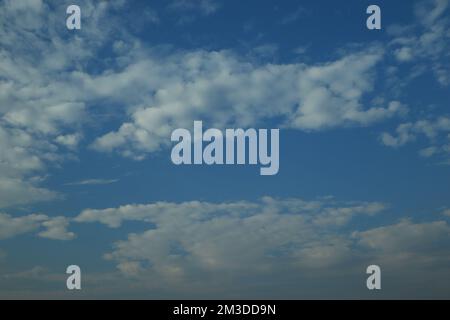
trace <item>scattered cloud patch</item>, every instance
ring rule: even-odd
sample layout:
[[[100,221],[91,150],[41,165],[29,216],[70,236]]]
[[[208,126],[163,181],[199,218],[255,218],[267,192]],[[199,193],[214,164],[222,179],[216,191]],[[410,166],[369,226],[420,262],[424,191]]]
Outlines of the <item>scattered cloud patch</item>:
[[[450,72],[450,31],[449,4],[449,0],[432,0],[417,2],[415,6],[415,13],[418,23],[410,26],[392,26],[389,32],[395,36],[390,44],[395,58],[402,63],[414,63],[417,70],[417,65],[421,65],[425,63],[431,65],[431,70],[434,74],[437,80],[442,86],[446,86],[450,84],[450,80],[449,76]],[[425,72],[429,68],[424,68],[422,72]]]
[[[385,132],[381,134],[381,142],[386,146],[398,148],[412,142],[416,141],[419,137],[423,136],[431,145],[421,149],[419,153],[422,157],[429,158],[438,155],[448,159],[450,155],[450,118],[444,116],[440,116],[435,119],[427,120],[419,120],[415,122],[411,122],[400,124],[396,129],[394,134]]]
[[[70,240],[75,238],[75,234],[71,232],[67,231],[67,229],[69,222],[67,218],[61,216],[57,217],[52,217],[42,214],[32,214],[24,216],[16,217],[6,214],[0,212],[0,239],[5,239],[28,233],[36,232],[43,228],[46,229],[38,233],[40,237],[58,240]]]

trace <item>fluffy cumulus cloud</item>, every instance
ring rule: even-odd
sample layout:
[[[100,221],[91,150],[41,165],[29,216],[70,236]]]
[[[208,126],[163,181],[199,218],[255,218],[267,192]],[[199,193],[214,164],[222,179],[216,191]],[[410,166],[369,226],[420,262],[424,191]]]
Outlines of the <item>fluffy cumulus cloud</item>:
[[[57,194],[41,186],[44,171],[49,165],[70,158],[83,140],[83,127],[99,120],[95,117],[101,105],[110,105],[108,112],[127,113],[128,120],[116,131],[107,133],[93,142],[95,150],[106,151],[118,150],[121,154],[139,159],[167,145],[172,128],[191,125],[193,119],[208,119],[210,126],[255,126],[274,118],[282,118],[280,125],[305,130],[315,130],[351,124],[367,124],[398,114],[404,107],[394,100],[384,107],[365,107],[361,101],[362,96],[373,89],[373,69],[384,53],[381,48],[365,50],[320,65],[288,64],[273,65],[244,59],[229,51],[162,52],[149,48],[118,25],[116,11],[126,4],[122,1],[104,1],[97,3],[82,0],[79,4],[83,9],[83,29],[78,33],[71,33],[61,27],[57,12],[65,15],[64,5],[49,1],[5,1],[0,6],[0,129],[0,191],[0,208],[56,198]],[[200,10],[207,14],[215,11],[215,2],[205,0],[195,4],[189,1],[174,1],[171,6],[178,10]],[[98,52],[106,47],[111,51],[111,57],[105,62],[95,60]],[[96,65],[95,70],[90,67],[93,60]]]
[[[192,126],[192,120],[204,120],[209,127],[241,127],[270,125],[309,131],[353,125],[365,126],[406,112],[406,106],[395,99],[386,99],[383,105],[370,103],[377,94],[374,90],[378,66],[385,57],[387,48],[380,45],[371,45],[321,63],[295,63],[275,64],[241,56],[229,50],[210,51],[202,50],[179,51],[171,49],[151,48],[129,32],[115,12],[127,4],[123,1],[78,2],[83,9],[83,30],[77,33],[71,33],[60,25],[59,15],[48,12],[60,12],[65,16],[65,5],[50,1],[30,0],[19,4],[14,1],[3,1],[0,8],[0,148],[4,151],[0,155],[0,190],[12,190],[0,202],[2,207],[24,203],[23,194],[31,194],[26,202],[54,199],[55,193],[40,186],[40,175],[50,163],[60,162],[76,151],[85,136],[82,132],[85,126],[101,121],[98,113],[120,114],[126,118],[117,130],[106,132],[96,139],[89,138],[92,148],[99,151],[116,151],[125,156],[139,159],[168,145],[171,131],[175,128]],[[423,20],[423,27],[437,32],[446,28],[446,1],[440,0],[435,3],[432,15]],[[215,1],[173,1],[170,5],[173,9],[185,11],[199,10],[208,15],[218,9]],[[398,28],[390,50],[405,42],[404,28]],[[436,48],[437,52],[426,57],[443,56],[448,50],[440,49],[441,40],[438,45],[422,46]],[[104,62],[95,57],[106,48],[111,55]],[[409,51],[416,53],[420,50],[403,45],[403,61]],[[421,39],[437,42],[440,37],[425,34]],[[395,139],[385,138],[388,143],[395,144]],[[417,15],[425,10],[417,7]]]
[[[43,222],[42,226],[46,228],[44,231],[39,232],[38,236],[45,238],[57,240],[71,240],[75,238],[75,233],[68,231],[67,228],[69,225],[69,219],[65,217],[60,216],[56,217],[50,218]]]
[[[113,11],[125,5],[124,1],[112,1],[95,4],[89,1],[81,2],[85,24],[80,34],[69,33],[59,25],[55,15],[48,15],[50,7],[63,12],[64,7],[50,2],[30,2],[21,6],[7,0],[2,7],[2,44],[0,68],[3,80],[0,84],[4,89],[0,97],[1,127],[5,130],[21,130],[34,140],[47,141],[52,152],[37,150],[36,155],[42,162],[43,154],[55,157],[56,150],[74,151],[82,139],[82,127],[96,114],[91,110],[94,105],[108,104],[125,110],[128,119],[116,131],[108,132],[94,141],[93,148],[100,151],[118,151],[123,155],[140,159],[150,152],[158,151],[169,143],[170,132],[175,128],[190,126],[193,119],[201,119],[216,127],[233,126],[259,126],[276,119],[276,126],[310,131],[350,125],[367,125],[405,112],[406,107],[396,100],[387,101],[385,105],[372,105],[363,100],[369,93],[373,93],[377,64],[384,58],[385,50],[380,46],[374,46],[339,57],[334,60],[317,64],[272,64],[242,57],[230,51],[210,51],[196,50],[184,52],[158,50],[145,45],[118,23],[110,23],[120,18]],[[170,6],[179,10],[201,10],[207,13],[216,11],[215,1],[174,1]],[[99,60],[94,71],[88,67],[98,52],[107,47],[111,53],[106,64]],[[50,34],[52,41],[39,35]]]
[[[117,130],[106,134],[95,141],[93,146],[96,150],[105,151],[119,150],[122,155],[142,159],[146,153],[158,150],[165,145],[173,128],[190,126],[193,119],[202,119],[214,127],[233,126],[258,126],[276,118],[278,126],[309,131],[351,125],[367,125],[400,114],[406,114],[407,107],[394,99],[381,106],[368,104],[365,99],[369,94],[373,96],[377,64],[389,53],[402,62],[415,61],[412,74],[416,75],[431,68],[440,83],[445,86],[448,82],[449,66],[444,62],[449,60],[448,39],[450,33],[447,0],[422,1],[415,7],[415,13],[420,23],[407,26],[393,26],[389,28],[392,40],[386,47],[376,46],[319,64],[268,64],[242,58],[228,51],[210,52],[200,51],[172,54],[156,58],[148,53],[142,53],[143,59],[130,65],[118,73],[108,72],[108,76],[91,79],[98,83],[104,83],[123,92],[137,89],[126,89],[124,78],[135,84],[145,84],[151,93],[143,97],[142,101],[135,101],[129,112],[130,119]],[[390,77],[397,77],[397,67],[390,66]],[[139,72],[144,70],[147,77],[143,78]],[[95,83],[88,78],[87,83]],[[398,83],[406,80],[398,78]]]
[[[176,127],[191,127],[193,120],[201,119],[213,127],[236,126],[244,127],[262,125],[273,119],[281,119],[277,125],[283,127],[310,131],[349,125],[367,125],[405,112],[406,107],[397,101],[392,101],[385,106],[366,106],[361,102],[364,95],[374,89],[374,68],[383,56],[383,49],[375,47],[345,56],[334,61],[316,65],[296,64],[266,64],[245,60],[228,51],[211,52],[201,51],[173,54],[166,57],[153,58],[150,52],[146,54],[146,58],[134,63],[119,73],[96,77],[84,77],[83,81],[101,88],[106,87],[112,92],[126,92],[140,86],[145,86],[149,94],[142,97],[142,101],[130,110],[130,121],[125,123],[116,131],[108,133],[95,141],[93,147],[98,150],[104,151],[119,150],[123,155],[141,157],[146,153],[156,151],[168,144],[171,131]],[[135,85],[131,88],[127,87],[130,83]]]
[[[84,69],[84,63],[93,57],[93,53],[105,44],[110,28],[103,25],[108,13],[123,5],[123,1],[105,1],[97,4],[90,1],[80,1],[86,21],[86,31],[80,36],[68,34],[59,18],[65,15],[65,5],[60,3],[39,0],[15,1],[7,0],[0,3],[0,189],[0,207],[8,207],[38,201],[54,200],[58,194],[41,186],[46,168],[51,164],[70,158],[82,139],[82,126],[88,118],[86,101],[93,97],[77,89],[72,74]],[[51,12],[60,12],[60,16]]]
[[[43,228],[46,229],[38,233],[40,237],[57,240],[70,240],[76,237],[74,233],[67,231],[67,229],[69,222],[67,218],[61,216],[57,217],[49,217],[43,214],[32,214],[24,216],[14,217],[8,214],[0,213],[0,239],[5,239],[28,233],[35,232]]]
[[[443,244],[450,244],[450,227],[446,221],[437,221],[426,223],[415,223],[409,220],[403,220],[395,224],[355,232],[353,223],[361,216],[371,216],[385,210],[386,206],[380,203],[341,202],[331,199],[321,199],[314,201],[306,201],[299,199],[276,199],[264,196],[260,201],[252,202],[246,201],[223,203],[190,202],[180,203],[161,202],[147,205],[131,205],[101,210],[84,210],[75,220],[79,222],[99,222],[113,228],[119,227],[126,221],[144,221],[150,225],[146,232],[129,234],[127,239],[115,243],[113,251],[104,256],[116,262],[119,271],[128,277],[151,281],[153,287],[169,288],[175,292],[181,292],[187,288],[201,292],[218,291],[222,293],[236,292],[228,284],[253,279],[253,285],[264,283],[270,278],[272,286],[285,281],[284,275],[298,275],[301,279],[306,273],[310,279],[321,276],[332,276],[333,270],[356,270],[375,262],[397,271],[404,267],[415,269],[426,266],[447,264],[448,251]],[[340,277],[346,277],[345,273],[340,272]],[[242,286],[252,286],[250,282]]]
[[[164,47],[150,47],[130,33],[114,12],[126,5],[126,1],[78,1],[83,13],[83,27],[78,33],[68,32],[61,21],[67,5],[56,1],[28,0],[18,1],[4,0],[0,5],[0,209],[59,198],[59,194],[46,188],[44,182],[47,168],[73,157],[79,148],[88,145],[100,152],[117,152],[124,156],[139,159],[168,146],[172,130],[179,127],[191,127],[194,120],[203,120],[208,127],[251,127],[273,125],[293,130],[314,131],[351,126],[365,126],[406,113],[407,108],[398,97],[390,98],[387,92],[377,101],[376,81],[382,68],[392,55],[405,66],[412,62],[420,67],[418,73],[429,68],[443,87],[449,83],[449,37],[448,0],[435,0],[415,7],[421,25],[391,27],[392,41],[387,45],[369,44],[321,62],[269,63],[261,58],[245,57],[227,49],[214,51],[203,49],[180,50]],[[98,210],[86,209],[74,219],[37,214],[18,216],[0,213],[0,240],[30,233],[47,239],[68,240],[75,238],[75,234],[68,230],[71,223],[101,223],[117,229],[128,221],[144,222],[149,228],[116,242],[106,257],[116,265],[120,273],[154,289],[204,293],[216,290],[231,294],[262,284],[268,288],[289,290],[289,285],[298,281],[312,290],[318,287],[306,283],[317,277],[334,275],[334,279],[360,273],[374,261],[387,267],[393,278],[401,278],[403,266],[414,272],[423,267],[430,267],[438,275],[448,264],[450,237],[446,210],[439,221],[417,223],[407,219],[375,228],[357,228],[354,223],[361,216],[372,216],[384,210],[386,206],[377,202],[341,202],[331,199],[310,200],[264,198],[258,201],[242,201],[218,203],[195,201],[179,203],[161,202]],[[449,117],[444,116],[402,122],[394,133],[383,133],[381,140],[386,146],[399,147],[424,135],[430,143],[420,152],[424,156],[450,153]],[[165,10],[207,16],[218,10],[217,2],[208,0],[195,1],[177,0],[169,3]],[[113,183],[118,180],[90,179],[68,184],[85,186]],[[154,23],[160,23],[160,15],[148,9],[144,17]],[[104,124],[111,115],[120,117],[115,128]],[[40,267],[19,277],[47,274]],[[96,138],[84,131],[87,126],[96,126]],[[108,276],[111,284],[119,279],[116,274]],[[241,284],[241,288],[230,288],[235,283]],[[101,60],[105,51],[110,55]],[[114,289],[124,289],[123,283]]]

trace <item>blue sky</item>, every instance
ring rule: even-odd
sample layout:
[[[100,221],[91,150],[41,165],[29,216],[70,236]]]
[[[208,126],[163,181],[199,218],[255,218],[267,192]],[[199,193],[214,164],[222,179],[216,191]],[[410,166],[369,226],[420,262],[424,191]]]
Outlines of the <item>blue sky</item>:
[[[214,0],[120,1],[80,1],[82,30],[65,29],[66,9],[70,3],[36,0],[0,1],[0,297],[43,298],[347,298],[449,297],[450,287],[444,280],[450,274],[450,185],[450,98],[450,5],[448,0],[420,1],[378,1],[382,14],[382,30],[366,29],[366,8],[372,1],[218,1]],[[196,119],[209,128],[280,128],[280,171],[274,176],[259,176],[259,166],[175,166],[170,159],[172,129],[192,128]],[[82,267],[83,288],[79,293],[65,290],[65,268],[72,263]],[[381,265],[384,289],[370,293],[365,286],[365,268],[371,264]]]

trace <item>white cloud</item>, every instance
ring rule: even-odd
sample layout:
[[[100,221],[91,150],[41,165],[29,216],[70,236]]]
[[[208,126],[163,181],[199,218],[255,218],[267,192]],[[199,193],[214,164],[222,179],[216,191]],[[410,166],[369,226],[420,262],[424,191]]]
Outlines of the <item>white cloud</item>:
[[[74,220],[78,222],[90,223],[95,222],[99,222],[114,228],[120,227],[123,221],[142,221],[150,223],[161,222],[167,222],[172,219],[191,220],[202,220],[206,218],[214,218],[214,214],[221,215],[226,215],[247,217],[272,211],[276,213],[280,211],[291,214],[307,214],[307,216],[300,216],[302,220],[308,218],[312,224],[319,226],[334,225],[343,225],[351,219],[355,214],[365,214],[372,215],[386,208],[382,203],[351,203],[345,204],[336,203],[331,199],[326,199],[314,201],[306,201],[299,199],[275,199],[271,197],[263,197],[260,201],[256,202],[243,201],[224,203],[214,203],[195,201],[179,203],[161,202],[143,205],[126,205],[118,208],[100,209],[87,209],[81,212]]]
[[[45,174],[48,164],[58,163],[72,155],[81,138],[82,124],[89,120],[86,102],[94,97],[78,89],[73,77],[74,73],[85,68],[85,64],[104,43],[109,40],[109,33],[116,23],[104,24],[105,19],[112,22],[115,17],[106,17],[109,13],[123,5],[123,1],[94,2],[90,1],[81,1],[77,3],[82,7],[84,22],[83,36],[73,34],[69,36],[61,21],[61,16],[54,12],[61,12],[64,19],[66,5],[62,3],[36,0],[16,1],[7,0],[0,3],[0,20],[2,24],[0,31],[0,107],[0,195],[0,207],[5,207],[26,204],[36,201],[45,201],[55,199],[56,193],[39,186],[42,181],[39,175]]]
[[[439,152],[439,148],[435,146],[431,146],[420,150],[419,153],[422,157],[428,158],[434,155]]]
[[[52,217],[42,214],[32,214],[24,216],[14,217],[4,213],[0,213],[0,239],[5,239],[28,233],[36,232],[44,228],[46,229],[39,232],[38,235],[44,238],[59,240],[70,240],[75,238],[75,234],[66,230],[69,224],[69,220],[63,216]]]
[[[401,252],[404,254],[417,251],[422,252],[433,248],[433,246],[441,246],[443,241],[446,243],[450,240],[450,228],[445,221],[437,221],[422,223],[413,223],[410,219],[405,219],[396,224],[377,228],[362,232],[356,232],[352,235],[359,240],[357,241],[365,247],[379,251],[385,254],[389,254]]]
[[[450,132],[450,118],[445,116],[441,116],[434,119],[428,120],[419,120],[415,122],[404,123],[399,125],[396,129],[395,134],[385,132],[381,134],[381,142],[385,145],[391,147],[399,147],[414,141],[421,136],[425,136],[431,145],[424,148],[419,151],[420,155],[427,158],[437,155],[441,155],[447,158],[450,153],[450,138],[448,133]]]
[[[0,154],[0,208],[29,203],[37,201],[46,201],[54,199],[58,196],[57,193],[38,186],[40,179],[36,179],[38,173],[45,169],[45,162],[59,159],[54,146],[45,141],[36,140],[33,135],[22,129],[2,127],[0,120],[0,148],[2,151]]]
[[[325,232],[321,230],[337,230],[348,223],[354,216],[376,214],[384,209],[384,205],[377,203],[339,203],[333,200],[304,201],[300,199],[277,199],[266,197],[257,202],[244,201],[225,203],[211,203],[194,201],[182,203],[172,203],[162,202],[146,205],[132,205],[101,210],[86,210],[73,220],[80,222],[100,222],[114,228],[119,227],[126,220],[144,221],[155,226],[142,234],[130,234],[127,240],[116,242],[114,251],[105,256],[117,262],[118,269],[130,276],[150,272],[166,281],[183,281],[203,275],[207,277],[222,272],[239,277],[245,274],[259,276],[277,271],[277,265],[292,268],[306,267],[310,268],[325,267],[343,262],[343,253],[350,255],[350,242],[332,233]]]
[[[124,5],[124,1],[79,1],[83,11],[83,35],[67,35],[59,16],[50,13],[47,2],[35,0],[19,1],[6,0],[0,4],[0,148],[0,208],[56,198],[56,193],[38,185],[48,164],[64,160],[60,147],[75,150],[82,136],[83,126],[93,117],[91,107],[102,103],[123,108],[128,116],[120,128],[97,139],[92,146],[101,151],[117,150],[126,156],[141,158],[166,146],[173,127],[191,127],[193,119],[203,118],[211,126],[257,126],[281,119],[277,124],[286,128],[311,131],[354,125],[365,126],[403,113],[407,108],[397,101],[387,101],[386,105],[367,105],[365,97],[373,94],[377,68],[385,55],[385,49],[377,46],[351,53],[324,63],[269,64],[245,58],[229,51],[160,51],[147,47],[129,34],[110,12]],[[245,201],[226,203],[191,202],[177,203],[160,202],[146,205],[132,205],[101,210],[86,209],[75,220],[79,222],[100,222],[117,229],[125,221],[144,221],[150,225],[147,231],[128,235],[126,240],[116,242],[113,250],[107,255],[125,275],[152,278],[141,283],[192,291],[206,286],[229,292],[233,279],[252,280],[244,285],[274,281],[289,283],[291,276],[307,277],[332,272],[336,265],[345,265],[344,271],[356,269],[375,259],[388,264],[401,258],[402,265],[412,269],[423,263],[448,262],[448,224],[442,221],[414,223],[407,219],[395,224],[353,233],[352,219],[360,215],[374,215],[385,208],[381,203],[341,203],[331,200],[305,201],[298,199],[275,199],[267,197],[259,201]],[[448,23],[445,15],[448,1],[438,0],[431,9],[416,9],[423,24],[420,36],[410,36],[411,28],[400,28],[389,48],[401,62],[416,62],[419,58],[431,61],[433,70],[442,84],[448,83]],[[4,239],[27,233],[35,233],[40,237],[64,240],[74,239],[75,234],[67,230],[70,219],[36,214],[18,217],[0,213],[0,238]],[[394,135],[384,133],[382,140],[386,145],[401,146],[424,134],[434,144],[421,152],[426,156],[450,150],[449,144],[434,142],[448,132],[447,118],[402,124]],[[214,1],[176,1],[175,9],[211,15],[217,8]],[[97,71],[89,72],[86,66],[99,57],[96,52],[106,44],[112,44],[112,55],[105,61],[95,60]],[[111,183],[115,180],[92,179],[77,182],[82,185]],[[150,10],[145,17],[156,24],[160,19]],[[42,269],[32,269],[31,274],[40,274]]]
[[[406,124],[402,124],[397,127],[396,132],[397,136],[394,136],[389,133],[385,132],[381,134],[381,140],[384,145],[392,147],[398,147],[403,145],[415,139],[416,137],[414,133],[412,132],[413,124],[409,123],[404,123]]]
[[[66,230],[69,224],[69,219],[64,217],[55,217],[43,222],[42,225],[43,227],[48,228],[44,231],[41,231],[38,235],[41,237],[50,239],[59,240],[71,240],[75,238],[75,234]]]
[[[374,68],[383,56],[383,49],[373,48],[362,52],[354,53],[332,62],[310,66],[303,64],[260,64],[254,61],[246,61],[230,52],[224,51],[215,52],[197,51],[186,53],[178,53],[163,57],[147,52],[146,57],[126,67],[123,71],[93,78],[86,75],[80,75],[80,80],[88,87],[95,87],[96,91],[105,90],[103,94],[118,92],[128,92],[128,96],[137,97],[132,92],[144,86],[150,94],[135,102],[130,110],[130,121],[124,123],[117,131],[108,133],[96,140],[93,145],[96,150],[103,151],[119,150],[123,155],[141,159],[146,153],[153,152],[165,147],[169,142],[168,138],[173,129],[179,127],[191,127],[194,119],[202,119],[213,127],[262,125],[275,118],[284,119],[277,125],[302,130],[317,130],[352,125],[367,125],[405,112],[406,107],[396,101],[392,101],[385,107],[374,106],[366,108],[362,103],[363,96],[373,90]]]
[[[64,146],[70,149],[76,149],[81,139],[81,135],[79,134],[68,134],[66,135],[60,135],[55,138],[55,141],[59,144]]]
[[[415,6],[415,13],[418,23],[410,26],[394,26],[389,29],[395,36],[391,43],[393,54],[399,62],[415,62],[415,67],[417,71],[417,64],[424,64],[424,59],[429,67],[423,68],[421,72],[431,69],[439,83],[444,86],[450,84],[450,64],[448,63],[450,56],[450,21],[448,13],[449,7],[449,0],[427,0],[418,2]],[[413,35],[415,30],[418,35]]]
[[[1,30],[0,71],[5,80],[0,85],[0,127],[21,130],[28,135],[33,145],[38,141],[46,141],[51,152],[36,147],[33,156],[44,170],[46,162],[65,159],[61,152],[75,152],[81,139],[83,126],[92,121],[91,107],[100,103],[123,107],[128,117],[116,131],[107,132],[92,143],[93,148],[99,151],[117,151],[128,158],[143,159],[147,154],[168,147],[171,130],[178,127],[190,127],[194,119],[201,119],[211,126],[261,126],[276,120],[275,125],[300,130],[311,131],[355,125],[364,126],[404,113],[407,108],[398,101],[387,101],[385,105],[367,105],[365,97],[373,93],[377,64],[386,56],[382,46],[372,46],[323,63],[270,64],[240,56],[230,51],[206,51],[202,50],[182,51],[150,48],[129,33],[127,28],[121,28],[115,10],[126,5],[124,1],[113,1],[97,3],[82,1],[84,24],[83,35],[67,34],[45,3],[30,2],[26,4],[36,10],[33,32],[27,31],[17,18],[26,10],[17,10],[11,2],[5,3],[0,17],[8,27]],[[208,14],[218,9],[216,1],[173,1],[171,7],[183,11],[199,11]],[[105,44],[111,45],[112,51],[107,63],[99,61],[95,72],[89,72],[87,66]],[[51,42],[38,35],[42,33],[51,34]],[[27,171],[15,178],[26,181]]]
[[[255,290],[260,290],[270,278],[269,287],[275,290],[276,285],[298,280],[305,285],[316,279],[346,278],[351,283],[355,274],[363,274],[367,265],[375,263],[381,265],[386,278],[395,277],[397,284],[416,283],[417,272],[424,269],[440,275],[449,261],[450,227],[446,221],[436,221],[417,223],[408,220],[355,232],[355,222],[359,215],[374,215],[385,209],[384,205],[377,203],[339,202],[331,198],[308,201],[297,199],[277,199],[266,197],[257,202],[243,201],[224,203],[191,202],[177,203],[160,202],[146,205],[131,205],[101,210],[85,210],[74,220],[78,222],[100,222],[115,229],[127,221],[143,221],[149,223],[149,230],[139,233],[132,233],[124,240],[115,242],[113,251],[104,256],[116,263],[118,270],[130,280],[135,278],[138,283],[149,283],[147,290],[164,288],[173,295],[185,292],[195,296],[209,294],[221,297],[237,291],[231,286],[238,281],[254,294]],[[434,283],[433,273],[426,278]]]
[[[443,15],[446,11],[449,6],[449,0],[434,0],[432,1],[424,1],[417,3],[415,9],[415,13],[418,19],[423,25],[428,26],[433,26]]]
[[[404,62],[411,61],[413,58],[413,49],[408,47],[403,47],[399,49],[396,49],[394,53],[396,57],[399,61]]]
[[[450,225],[445,221],[435,221],[419,223],[415,223],[408,219],[404,219],[396,224],[375,228],[361,232],[355,232],[353,235],[358,245],[362,247],[364,251],[370,253],[373,261],[379,261],[384,268],[390,270],[391,275],[397,272],[403,273],[409,277],[417,277],[418,275],[426,279],[428,273],[444,274],[448,272],[448,266],[450,262],[450,253],[448,249],[450,244]],[[435,286],[439,286],[438,282],[434,282]]]
[[[351,202],[339,202],[330,197],[311,201],[264,197],[258,201],[240,201],[224,203],[211,203],[195,201],[180,203],[161,202],[145,205],[131,205],[101,210],[85,210],[75,220],[79,222],[100,222],[112,227],[118,227],[125,221],[145,221],[149,226],[147,231],[129,234],[127,239],[115,242],[113,250],[104,256],[115,263],[120,273],[87,275],[86,283],[94,288],[88,295],[106,297],[119,290],[120,296],[145,294],[172,297],[252,297],[259,296],[267,298],[304,296],[333,297],[365,297],[362,281],[367,265],[375,263],[381,266],[384,280],[392,288],[382,296],[423,297],[428,294],[424,286],[434,285],[435,296],[445,296],[449,288],[441,278],[448,273],[450,234],[450,227],[446,221],[435,221],[415,223],[407,218],[396,223],[359,231],[355,223],[359,215],[374,215],[385,209],[381,203]],[[36,232],[42,227],[48,228],[38,236],[64,240],[72,239],[74,235],[66,230],[69,221],[63,217],[48,218],[44,215],[32,215],[16,218],[2,214],[0,218],[0,237],[4,238],[28,232]],[[17,280],[24,279],[40,281],[39,286],[64,279],[61,274],[48,272],[46,268],[36,267],[32,269],[4,275],[0,280],[3,286],[15,286],[9,294],[19,294]],[[353,289],[341,290],[338,279]],[[403,291],[406,284],[418,289],[413,292]],[[61,293],[49,292],[45,293],[57,296]],[[352,286],[362,286],[361,292]],[[302,283],[292,287],[288,283]],[[322,286],[325,278],[328,286]]]
[[[42,188],[36,187],[33,182],[29,181],[23,181],[19,179],[9,178],[0,178],[0,208],[12,207],[13,206],[27,204],[34,202],[37,202],[53,200],[58,197],[58,193]]]
[[[1,213],[0,216],[0,239],[4,239],[13,237],[22,234],[31,232],[36,230],[41,227],[42,222],[47,220],[48,217],[46,215],[38,214],[32,214],[27,216],[19,217],[13,217],[9,215]]]

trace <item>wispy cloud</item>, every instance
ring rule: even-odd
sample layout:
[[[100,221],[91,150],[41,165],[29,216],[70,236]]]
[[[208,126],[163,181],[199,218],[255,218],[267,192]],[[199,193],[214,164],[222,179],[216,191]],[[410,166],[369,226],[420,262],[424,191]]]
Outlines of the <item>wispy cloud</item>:
[[[290,24],[295,22],[305,15],[308,14],[308,10],[303,7],[299,6],[298,8],[286,15],[281,19],[281,24]]]
[[[64,185],[68,186],[72,186],[91,185],[103,185],[115,183],[119,181],[119,179],[87,179],[85,180],[77,181],[64,184]]]
[[[215,0],[172,0],[168,7],[173,10],[184,12],[190,12],[194,13],[196,12],[200,13],[204,15],[209,15],[216,12],[220,8],[221,4]]]

